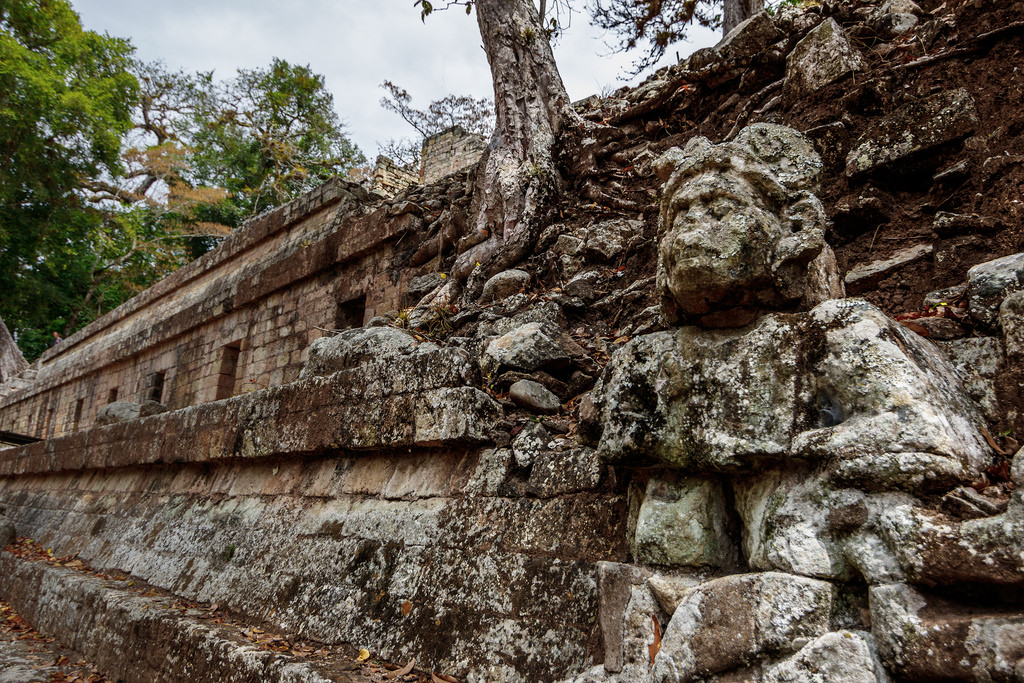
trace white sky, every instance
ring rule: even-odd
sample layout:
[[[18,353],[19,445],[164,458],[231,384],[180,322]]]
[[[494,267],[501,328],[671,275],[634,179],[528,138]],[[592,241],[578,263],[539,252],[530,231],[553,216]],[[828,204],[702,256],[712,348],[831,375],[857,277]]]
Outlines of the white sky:
[[[86,29],[130,39],[144,61],[162,60],[170,67],[193,71],[214,69],[217,79],[233,77],[237,68],[267,67],[273,57],[304,65],[325,76],[327,88],[333,92],[339,116],[347,123],[347,132],[372,163],[379,143],[391,138],[411,137],[414,132],[398,116],[378,106],[384,91],[378,86],[387,79],[407,89],[419,109],[448,94],[492,97],[490,75],[474,18],[458,8],[433,14],[423,25],[412,0],[186,0],[140,3],[136,0],[71,0]],[[619,79],[636,56],[611,54],[598,30],[590,26],[585,12],[574,13],[571,26],[555,47],[556,59],[570,97],[575,100],[626,84]],[[666,65],[702,46],[714,44],[719,36],[700,27],[691,27],[691,42],[671,47]]]

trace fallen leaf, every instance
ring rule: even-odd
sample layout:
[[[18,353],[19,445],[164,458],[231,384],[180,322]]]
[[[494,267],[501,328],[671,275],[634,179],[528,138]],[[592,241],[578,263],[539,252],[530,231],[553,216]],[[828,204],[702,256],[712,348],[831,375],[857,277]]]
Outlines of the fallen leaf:
[[[355,660],[361,662],[367,660],[370,656],[370,652],[364,648],[360,650],[359,654]]]
[[[412,671],[414,665],[416,661],[414,657],[409,663],[400,669],[397,669],[388,673],[384,677],[388,680],[392,680],[404,676]]]
[[[654,624],[654,642],[648,646],[651,666],[653,666],[656,655],[659,653],[662,640],[660,623],[657,618],[652,616],[652,620]]]
[[[981,430],[984,437],[988,443],[995,451],[1001,455],[1010,455],[1011,453],[1001,448],[986,428],[982,425]]]
[[[412,609],[412,604],[410,600],[405,600],[401,605],[401,611],[403,616],[408,616]]]
[[[900,324],[904,326],[923,337],[929,337],[930,333],[926,327],[917,323],[912,322],[908,320],[900,320]]]

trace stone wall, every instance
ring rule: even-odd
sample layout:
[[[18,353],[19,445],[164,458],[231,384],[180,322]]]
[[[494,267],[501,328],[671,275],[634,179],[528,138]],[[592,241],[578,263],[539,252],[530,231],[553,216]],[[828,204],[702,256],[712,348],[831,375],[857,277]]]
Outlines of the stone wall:
[[[378,156],[375,165],[373,173],[372,186],[373,191],[388,197],[393,197],[408,188],[420,182],[420,176],[403,168],[386,156]]]
[[[487,142],[482,136],[466,132],[461,126],[455,126],[429,137],[423,143],[422,157],[421,182],[431,183],[474,164],[478,161],[486,148]]]
[[[0,429],[48,439],[92,425],[100,408],[116,400],[141,402],[150,398],[175,409],[292,381],[297,377],[310,342],[333,328],[360,325],[377,313],[400,308],[403,283],[411,277],[396,260],[391,246],[405,233],[422,225],[415,213],[389,215],[389,206],[374,207],[364,191],[344,181],[331,181],[309,195],[254,220],[231,235],[219,247],[47,351],[35,366],[34,379],[0,395]]]

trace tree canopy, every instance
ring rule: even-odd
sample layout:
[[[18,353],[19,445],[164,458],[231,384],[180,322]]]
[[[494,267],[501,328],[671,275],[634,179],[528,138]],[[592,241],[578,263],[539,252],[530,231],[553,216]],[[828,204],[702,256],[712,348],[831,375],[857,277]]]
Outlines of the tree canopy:
[[[47,348],[53,330],[67,335],[207,250],[244,219],[285,202],[365,160],[346,136],[322,77],[308,68],[276,59],[265,69],[239,70],[235,78],[219,81],[210,73],[191,74],[133,60],[130,42],[84,30],[67,0],[0,0],[0,211],[0,312],[30,360]]]

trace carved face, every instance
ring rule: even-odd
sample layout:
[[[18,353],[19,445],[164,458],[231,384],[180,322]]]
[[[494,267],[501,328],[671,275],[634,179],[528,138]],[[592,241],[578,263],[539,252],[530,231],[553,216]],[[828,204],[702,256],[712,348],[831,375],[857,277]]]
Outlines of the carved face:
[[[823,251],[825,217],[819,201],[805,189],[813,178],[800,172],[801,163],[813,166],[818,157],[798,133],[777,126],[769,129],[771,148],[767,154],[762,140],[754,135],[741,136],[732,142],[714,146],[701,137],[694,140],[683,150],[672,150],[659,160],[657,171],[667,178],[660,222],[665,233],[660,244],[658,282],[663,295],[663,313],[672,322],[702,319],[729,311],[779,310],[803,299],[808,286],[808,263]],[[780,148],[800,157],[796,162],[780,153]],[[732,316],[742,324],[750,317]]]

